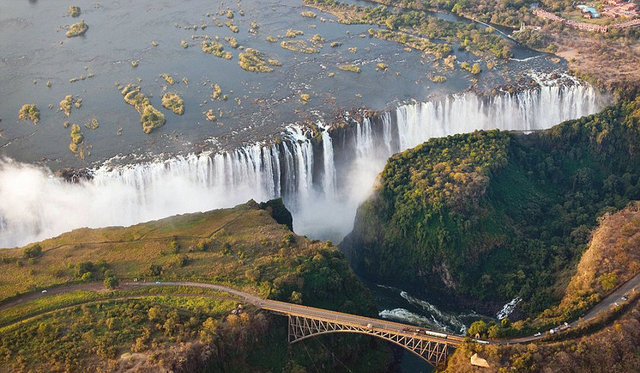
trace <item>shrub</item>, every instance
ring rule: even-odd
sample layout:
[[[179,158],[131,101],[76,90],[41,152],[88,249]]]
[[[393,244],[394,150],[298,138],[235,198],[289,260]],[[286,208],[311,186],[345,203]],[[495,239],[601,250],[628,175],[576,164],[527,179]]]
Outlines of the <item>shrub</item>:
[[[76,6],[70,6],[69,9],[69,13],[73,18],[80,16],[81,12],[81,11],[80,7]]]
[[[42,249],[40,245],[36,244],[26,248],[23,251],[23,256],[25,259],[32,258],[40,257],[42,253]]]
[[[163,269],[161,265],[153,264],[149,266],[149,274],[152,276],[159,276],[163,273]]]

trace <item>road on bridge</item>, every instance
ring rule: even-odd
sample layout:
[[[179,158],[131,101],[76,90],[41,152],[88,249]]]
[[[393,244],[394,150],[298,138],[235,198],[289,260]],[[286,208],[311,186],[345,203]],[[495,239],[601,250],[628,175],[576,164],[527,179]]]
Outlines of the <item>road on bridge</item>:
[[[211,290],[229,293],[259,308],[286,315],[307,317],[330,322],[335,322],[367,328],[370,324],[372,328],[397,333],[411,334],[419,331],[431,332],[423,328],[385,320],[349,314],[262,298],[227,286],[205,283],[182,281],[170,281],[168,282],[125,282],[120,285],[121,288],[131,288],[151,286],[181,286],[205,288]],[[623,296],[640,290],[640,274],[638,274],[591,309],[585,316],[570,325],[573,327],[589,321],[608,310],[617,303],[622,301]],[[104,290],[101,283],[86,283],[55,287],[45,292],[40,292],[25,294],[0,305],[0,311],[39,298],[81,290],[92,291]],[[525,343],[544,338],[545,334],[540,335],[491,341],[486,342],[493,344],[504,344]],[[434,334],[443,334],[438,332],[428,336],[432,339],[453,345],[458,345],[465,339],[461,336],[448,334],[444,337],[439,337]]]

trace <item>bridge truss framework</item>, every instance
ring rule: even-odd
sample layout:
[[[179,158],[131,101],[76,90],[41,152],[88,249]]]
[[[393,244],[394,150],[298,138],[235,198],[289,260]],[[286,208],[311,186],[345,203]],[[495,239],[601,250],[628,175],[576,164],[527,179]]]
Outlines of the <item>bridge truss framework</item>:
[[[361,326],[357,325],[311,318],[303,316],[288,315],[288,342],[291,344],[317,335],[337,332],[356,333],[374,336],[389,341],[410,351],[418,356],[430,364],[436,367],[445,364],[448,356],[449,349],[456,347],[456,343],[450,343],[443,339],[406,331],[400,332],[393,332],[373,327]]]

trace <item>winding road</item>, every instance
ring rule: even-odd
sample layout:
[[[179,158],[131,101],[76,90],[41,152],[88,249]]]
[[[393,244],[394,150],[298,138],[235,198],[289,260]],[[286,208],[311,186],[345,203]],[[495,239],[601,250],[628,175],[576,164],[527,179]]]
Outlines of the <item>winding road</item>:
[[[132,289],[144,287],[165,286],[177,286],[203,288],[216,291],[228,293],[242,300],[259,308],[284,315],[306,317],[329,322],[334,322],[351,325],[366,326],[395,333],[409,334],[417,330],[430,332],[425,329],[410,325],[379,319],[349,314],[262,298],[227,286],[214,284],[184,281],[169,281],[167,282],[124,282],[119,285],[121,289]],[[581,318],[573,322],[569,326],[574,327],[590,321],[617,304],[625,303],[624,296],[630,297],[640,290],[640,273],[606,297]],[[37,292],[25,294],[0,305],[0,312],[15,306],[37,299],[81,290],[86,291],[106,291],[101,283],[84,283],[55,287],[44,292]],[[480,343],[501,344],[507,344],[526,343],[544,338],[546,334],[518,338],[484,341]],[[444,334],[436,332],[429,337],[436,340],[440,339],[448,344],[455,345],[461,344],[465,337],[450,334],[440,338],[435,334]],[[37,316],[32,314],[16,322]],[[198,294],[196,296],[208,297],[212,295]],[[108,300],[112,298],[98,300],[91,300],[91,302]],[[159,294],[163,295],[180,295],[178,294]],[[130,297],[138,297],[142,295],[133,295]],[[48,311],[41,313],[55,312]]]

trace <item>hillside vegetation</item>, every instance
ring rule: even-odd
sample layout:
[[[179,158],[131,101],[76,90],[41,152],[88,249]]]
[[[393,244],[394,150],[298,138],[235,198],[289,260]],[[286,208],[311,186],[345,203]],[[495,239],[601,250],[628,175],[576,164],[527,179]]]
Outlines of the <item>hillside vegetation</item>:
[[[570,331],[569,338],[561,342],[542,343],[506,346],[483,346],[476,344],[465,344],[457,350],[448,363],[446,372],[464,373],[478,371],[470,363],[470,357],[474,353],[487,360],[491,368],[482,371],[485,372],[633,372],[640,366],[640,308],[637,291],[629,291],[627,303],[621,299],[619,307],[612,308],[611,315],[602,315],[591,323]],[[634,202],[619,212],[604,215],[594,233],[588,249],[584,254],[560,304],[552,309],[544,312],[533,324],[537,326],[545,323],[555,325],[554,320],[569,314],[584,311],[600,298],[610,292],[612,286],[623,283],[638,273],[640,250],[640,202]],[[596,330],[603,325],[607,326],[601,330]]]
[[[371,316],[375,310],[371,295],[350,270],[343,255],[330,243],[309,240],[290,231],[291,216],[280,200],[259,205],[252,201],[234,208],[178,216],[124,228],[80,229],[22,248],[3,250],[0,257],[0,340],[0,365],[12,371],[124,371],[126,367],[143,367],[149,371],[200,371],[206,368],[213,371],[303,371],[318,364],[338,370],[367,371],[384,371],[390,356],[385,346],[366,337],[348,336],[330,336],[288,347],[286,335],[286,319],[261,312],[249,307],[240,314],[230,314],[237,304],[229,295],[189,288],[94,291],[96,286],[115,287],[126,279],[144,281],[184,280],[227,284],[261,296]],[[38,300],[12,304],[12,296],[47,289],[51,295]],[[88,286],[72,293],[58,294],[56,286],[73,283]],[[306,351],[313,349],[313,359]]]
[[[522,297],[521,309],[527,314],[534,315],[559,302],[600,216],[623,208],[632,200],[640,199],[640,169],[638,141],[640,137],[640,98],[610,107],[595,115],[563,123],[549,130],[528,135],[498,131],[478,132],[431,140],[415,148],[393,156],[381,174],[374,195],[359,208],[353,233],[344,241],[344,247],[354,264],[367,276],[378,280],[422,286],[430,286],[430,290],[447,287],[449,293],[484,300],[505,300]]]
[[[485,346],[477,344],[464,344],[452,355],[444,372],[451,373],[463,373],[480,372],[479,368],[470,365],[470,358],[473,353],[477,353],[488,361],[490,368],[483,368],[481,372],[492,373],[514,372],[518,373],[533,372],[584,373],[598,372],[617,373],[635,372],[640,364],[640,307],[637,302],[635,307],[611,325],[596,333],[562,342],[558,342],[546,344],[530,344],[503,346]]]
[[[635,202],[615,214],[605,214],[600,220],[600,224],[594,231],[588,248],[582,256],[574,274],[559,305],[542,313],[535,324],[557,324],[561,321],[574,318],[589,309],[619,285],[625,283],[640,271],[640,202]]]

